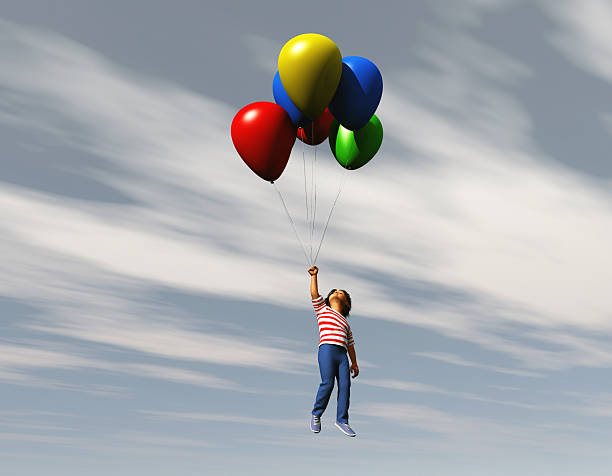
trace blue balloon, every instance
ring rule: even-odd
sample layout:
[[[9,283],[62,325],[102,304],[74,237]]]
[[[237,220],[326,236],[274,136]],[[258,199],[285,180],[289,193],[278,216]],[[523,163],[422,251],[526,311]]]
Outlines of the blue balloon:
[[[335,94],[329,106],[329,110],[342,126],[350,130],[356,130],[365,126],[373,116],[381,99],[383,86],[382,75],[374,63],[365,58],[357,56],[348,56],[343,59],[341,80]]]
[[[299,110],[293,103],[286,92],[283,86],[278,72],[276,72],[273,82],[273,94],[275,102],[279,105],[284,108],[289,115],[293,123],[298,127],[303,127],[313,122]]]

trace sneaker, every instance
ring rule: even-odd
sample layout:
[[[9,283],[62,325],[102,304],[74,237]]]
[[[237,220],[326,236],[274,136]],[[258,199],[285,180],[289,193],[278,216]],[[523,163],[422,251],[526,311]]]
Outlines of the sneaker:
[[[336,422],[335,425],[338,428],[345,434],[350,437],[354,437],[357,435],[356,434],[348,424],[349,423]]]
[[[321,424],[320,417],[313,415],[312,414],[310,422],[310,427],[311,431],[315,433],[319,433],[321,430]]]

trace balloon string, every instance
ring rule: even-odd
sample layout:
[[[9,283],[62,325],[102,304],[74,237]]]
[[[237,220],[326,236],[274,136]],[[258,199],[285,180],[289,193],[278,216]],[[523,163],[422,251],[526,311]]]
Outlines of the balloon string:
[[[303,164],[304,180],[304,194],[305,198],[306,216],[306,223],[309,223],[309,214],[308,199],[307,186],[306,167],[305,150],[304,146],[304,142],[302,140],[302,147],[301,145],[302,151]],[[304,132],[304,130],[302,127],[302,132]]]
[[[303,140],[301,145],[302,151],[303,160],[304,176],[304,189],[305,193],[306,215],[306,233],[309,237],[310,232],[312,216],[311,195],[308,190],[312,185],[312,179],[310,176],[310,183],[308,183],[309,175],[311,175],[310,170],[311,165],[312,167],[312,161],[309,165],[308,174],[307,172],[305,153],[306,149],[306,144]],[[309,264],[312,264],[312,238],[310,235],[310,242],[304,249],[310,248]],[[306,130],[302,126],[302,132],[306,140],[307,138]]]
[[[317,168],[316,170],[317,160],[317,145],[315,144],[314,149],[314,180],[313,178],[314,186],[314,197],[313,220],[312,230],[313,240],[313,244],[314,246],[315,228],[316,219],[317,205],[317,178],[316,174]],[[312,138],[313,142],[315,142],[314,131],[314,120],[312,126]],[[315,260],[313,258],[313,265]]]
[[[294,221],[289,212],[284,199],[280,191],[274,182],[271,182],[277,192],[280,199],[281,203],[290,222],[296,237],[298,241],[301,246],[305,256],[307,265],[311,265],[304,245],[298,234]]]
[[[310,259],[314,264],[313,255],[314,231],[314,198],[315,176],[315,161],[313,158],[311,161],[311,193],[310,197],[311,207],[311,212],[310,235]],[[314,126],[314,122],[311,122],[311,142],[313,138]]]
[[[348,169],[345,169],[342,175],[337,194],[331,208],[325,225],[319,245],[313,262],[316,264],[323,241],[333,212],[336,206],[338,200],[341,193],[346,180],[347,174]]]

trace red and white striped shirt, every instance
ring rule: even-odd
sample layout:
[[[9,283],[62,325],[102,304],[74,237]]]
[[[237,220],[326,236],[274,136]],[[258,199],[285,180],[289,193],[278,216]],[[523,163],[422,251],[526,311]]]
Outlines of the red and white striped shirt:
[[[320,295],[317,299],[313,299],[312,302],[316,314],[319,330],[319,347],[323,344],[334,344],[347,348],[354,344],[351,330],[347,320],[341,313],[326,305],[323,298]]]

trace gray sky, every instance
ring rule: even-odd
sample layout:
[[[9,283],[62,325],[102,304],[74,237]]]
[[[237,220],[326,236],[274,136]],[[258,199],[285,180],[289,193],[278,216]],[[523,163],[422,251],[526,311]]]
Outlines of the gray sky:
[[[388,3],[161,2],[1,2],[0,7],[0,254],[4,272],[0,277],[0,456],[9,474],[267,474],[331,474],[341,471],[353,474],[488,475],[605,475],[610,467],[612,396],[609,374],[612,365],[610,303],[612,212],[610,145],[612,140],[612,7],[607,1],[440,0]],[[335,402],[332,397],[319,436],[306,428],[318,382],[316,326],[309,305],[307,265],[273,189],[246,168],[232,146],[229,130],[233,115],[247,103],[272,99],[271,87],[279,50],[292,37],[305,32],[323,33],[334,40],[344,55],[366,56],[380,67],[386,87],[377,113],[386,132],[382,148],[370,164],[349,174],[319,258],[321,288],[344,287],[354,296],[351,321],[361,373],[352,386],[350,420],[358,438],[348,439],[334,428]],[[279,184],[305,238],[302,154],[313,161],[314,149],[297,144]],[[325,143],[317,147],[318,233],[343,175]]]

